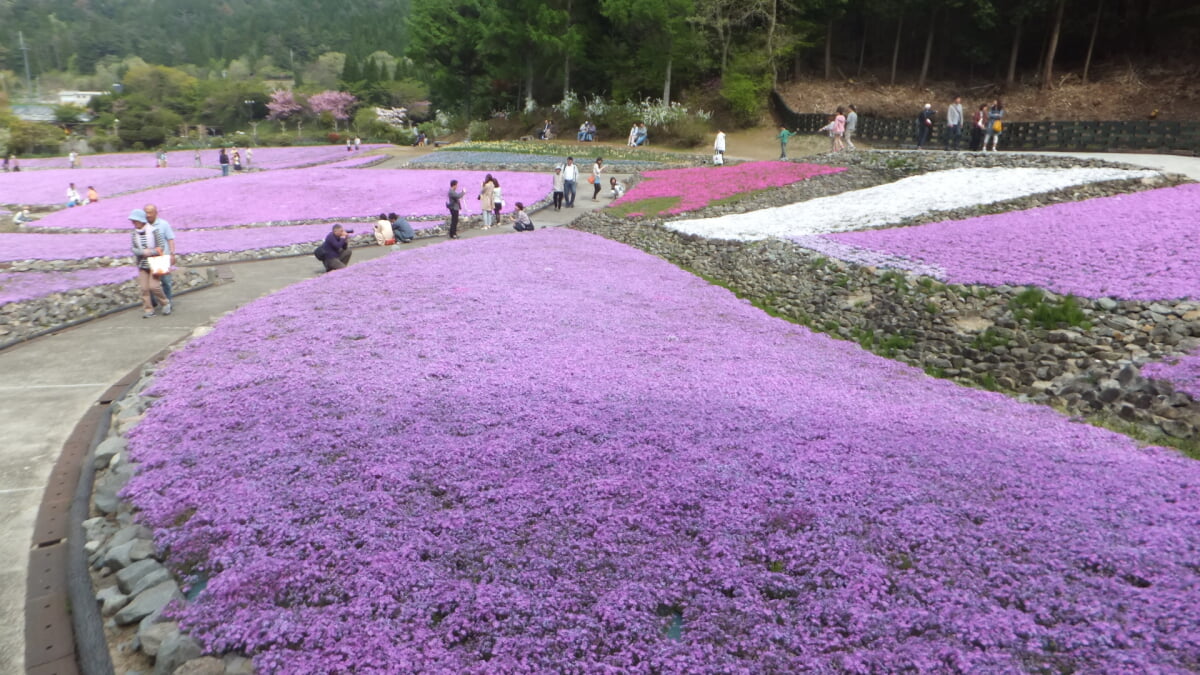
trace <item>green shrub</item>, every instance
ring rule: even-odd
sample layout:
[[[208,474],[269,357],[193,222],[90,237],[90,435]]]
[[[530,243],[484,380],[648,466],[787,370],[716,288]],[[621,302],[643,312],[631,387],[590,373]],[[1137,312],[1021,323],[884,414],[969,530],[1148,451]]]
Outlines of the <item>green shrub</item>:
[[[750,126],[757,122],[764,110],[768,92],[770,91],[770,81],[768,76],[752,76],[741,73],[730,73],[723,78],[720,93],[734,118],[739,124]]]
[[[490,140],[490,128],[488,122],[479,120],[469,122],[467,129],[468,139],[473,141]]]
[[[654,142],[682,147],[692,148],[705,143],[712,132],[709,122],[692,116],[671,123],[663,128],[656,128],[649,131]]]

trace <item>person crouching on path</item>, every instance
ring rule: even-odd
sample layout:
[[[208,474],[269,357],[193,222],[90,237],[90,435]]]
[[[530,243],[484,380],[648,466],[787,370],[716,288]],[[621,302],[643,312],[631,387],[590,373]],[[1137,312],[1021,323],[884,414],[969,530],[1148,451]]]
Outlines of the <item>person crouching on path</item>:
[[[451,217],[449,227],[449,231],[448,238],[453,239],[458,239],[457,229],[461,207],[461,200],[465,195],[465,191],[458,189],[458,180],[451,180],[449,189],[447,195],[447,201],[446,205]]]
[[[378,245],[382,246],[391,245],[395,243],[394,233],[391,222],[386,213],[380,213],[373,231],[375,239]]]
[[[515,203],[515,208],[513,216],[514,220],[514,229],[519,232],[526,231],[532,231],[535,229],[530,218],[526,212],[524,204],[519,201]]]
[[[326,272],[345,268],[349,264],[352,253],[349,242],[349,235],[342,225],[334,225],[331,231],[326,237],[322,246],[324,254],[322,259]]]
[[[409,243],[413,241],[415,237],[415,233],[413,229],[406,219],[393,212],[388,214],[387,217],[392,227],[393,232],[400,243]]]
[[[167,243],[161,232],[148,224],[145,210],[135,209],[129,214],[129,219],[134,228],[131,249],[138,272],[137,281],[141,294],[144,313],[142,318],[153,318],[155,314],[152,302],[152,297],[163,307],[162,314],[169,315],[172,311],[172,306],[164,294],[162,286],[158,279],[154,277],[150,270],[149,258],[163,254],[167,249]]]
[[[176,252],[175,235],[171,226],[165,219],[158,217],[157,205],[151,204],[146,204],[143,210],[148,224],[161,234],[166,243],[165,253],[169,253],[171,266],[174,266],[176,261]],[[173,281],[170,273],[159,276],[159,281],[162,287],[164,295],[168,303],[173,302]]]

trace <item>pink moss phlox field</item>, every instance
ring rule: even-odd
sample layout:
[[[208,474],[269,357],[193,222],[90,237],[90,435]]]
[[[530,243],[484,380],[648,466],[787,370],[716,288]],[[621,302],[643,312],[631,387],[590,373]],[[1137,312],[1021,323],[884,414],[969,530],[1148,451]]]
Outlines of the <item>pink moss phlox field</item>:
[[[1157,379],[1167,380],[1173,383],[1177,390],[1185,392],[1194,398],[1200,401],[1200,348],[1188,354],[1169,358],[1160,361],[1147,364],[1141,370],[1142,375]]]
[[[130,440],[138,471],[126,491],[174,567],[203,589],[178,618],[210,651],[246,650],[262,673],[850,673],[1183,672],[1200,665],[1199,574],[1200,463],[996,394],[968,389],[768,316],[732,294],[633,248],[570,230],[542,230],[529,235],[482,238],[402,252],[301,283],[245,306],[170,358],[149,394],[160,396]],[[404,280],[404,300],[351,311],[346,303],[367,288],[388,288]]]
[[[38,228],[125,228],[129,210],[142,207],[148,200],[154,202],[176,230],[222,227],[270,222],[371,216],[392,211],[408,217],[444,216],[449,181],[456,178],[467,192],[463,205],[465,214],[479,214],[478,190],[487,172],[473,171],[314,168],[253,173],[191,183],[100,201],[101,211],[79,212],[72,208],[51,214],[37,221]],[[525,172],[494,172],[506,202],[504,211],[509,212],[517,200],[531,206],[551,192],[545,175]]]
[[[129,281],[135,279],[135,271],[130,267],[118,267],[84,270],[47,272],[25,272],[0,274],[0,304],[30,300],[55,293]]]
[[[99,257],[130,257],[130,240],[129,233],[84,233],[72,234],[0,233],[0,262],[28,260],[80,260]],[[196,253],[234,252],[322,241],[333,225],[322,224],[214,230],[176,231],[177,253],[181,255]],[[412,222],[415,230],[439,226],[443,221]],[[370,232],[370,224],[357,223],[347,225],[360,234]]]
[[[896,256],[945,269],[944,280],[952,283],[1002,285],[1035,285],[1065,294],[1138,300],[1200,298],[1200,183],[972,218],[910,227],[821,235],[828,240],[862,249],[854,261],[872,265],[873,253]]]
[[[155,187],[217,176],[217,172],[209,169],[179,168],[155,169],[95,169],[85,168],[73,170],[24,171],[16,173],[0,173],[0,203],[43,205],[65,205],[67,187],[73,182],[81,196],[86,198],[87,186],[95,186],[103,201],[117,194],[140,191]]]
[[[642,173],[644,178],[619,199],[612,201],[615,205],[657,198],[680,198],[680,203],[662,213],[672,215],[703,208],[713,201],[746,192],[787,185],[816,176],[843,172],[845,168],[809,164],[773,161],[758,161],[728,166],[653,170]]]
[[[279,169],[313,165],[342,160],[369,150],[392,147],[386,144],[364,145],[358,152],[347,152],[344,145],[299,146],[293,147],[257,147],[253,149],[254,156],[249,168],[258,169]],[[117,153],[79,156],[82,168],[97,167],[117,168],[122,167],[145,168],[156,168],[156,151]],[[21,159],[22,169],[68,168],[67,156],[49,158]],[[167,152],[169,168],[194,166],[193,149]],[[219,168],[219,148],[201,149],[202,167]],[[245,167],[245,148],[239,147]],[[232,157],[232,148],[228,152]]]

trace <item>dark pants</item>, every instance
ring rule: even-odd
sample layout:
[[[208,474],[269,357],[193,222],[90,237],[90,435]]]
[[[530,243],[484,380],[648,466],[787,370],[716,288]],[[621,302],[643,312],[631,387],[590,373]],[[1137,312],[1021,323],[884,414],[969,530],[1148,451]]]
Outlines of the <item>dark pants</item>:
[[[327,256],[323,261],[326,272],[344,268],[348,265],[353,251],[347,246],[338,257]]]
[[[570,208],[573,207],[576,195],[576,181],[568,180],[564,180],[564,193],[566,206]]]
[[[453,238],[457,237],[457,228],[459,220],[459,210],[449,210],[451,217],[449,227],[449,237]]]
[[[593,202],[597,197],[602,188],[602,182],[598,177],[594,184]]]
[[[917,148],[921,148],[929,141],[931,133],[931,127],[923,124],[921,124],[918,129],[916,142]]]
[[[563,203],[564,193],[561,191],[555,191],[553,194],[553,201],[555,210],[561,209]]]
[[[980,151],[982,147],[984,135],[984,130],[974,125],[971,132],[970,149],[972,151]]]
[[[952,125],[946,127],[946,136],[944,146],[948,151],[953,143],[953,150],[958,150],[962,135],[962,129],[961,125]]]

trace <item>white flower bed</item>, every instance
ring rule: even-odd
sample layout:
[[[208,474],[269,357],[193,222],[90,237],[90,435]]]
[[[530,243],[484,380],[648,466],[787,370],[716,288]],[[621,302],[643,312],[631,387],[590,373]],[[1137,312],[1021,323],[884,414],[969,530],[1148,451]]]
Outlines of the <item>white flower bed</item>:
[[[712,218],[669,221],[664,225],[680,232],[718,239],[750,241],[774,237],[789,237],[850,231],[885,226],[925,214],[989,204],[1089,183],[1141,178],[1159,175],[1156,171],[1101,168],[1050,169],[1046,168],[965,168],[923,174],[880,186],[747,213]]]

